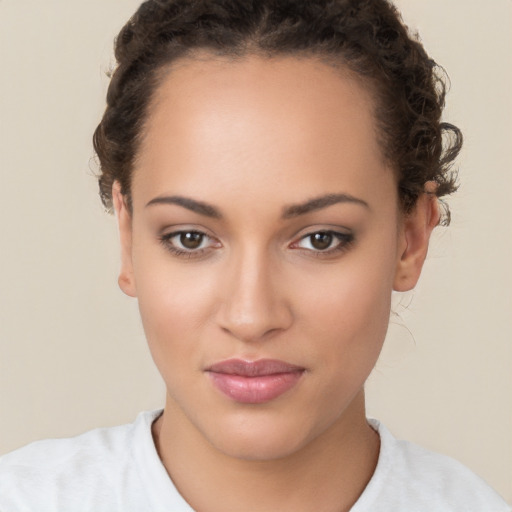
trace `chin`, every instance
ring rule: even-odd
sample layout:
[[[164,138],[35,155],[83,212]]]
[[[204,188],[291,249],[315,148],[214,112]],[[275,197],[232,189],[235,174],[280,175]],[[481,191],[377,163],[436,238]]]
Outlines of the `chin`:
[[[286,458],[300,451],[316,437],[313,427],[302,419],[296,418],[295,420],[282,411],[275,410],[270,412],[266,411],[258,411],[259,414],[247,414],[241,413],[225,417],[212,428],[203,430],[203,435],[215,449],[227,456],[243,460],[260,461],[266,461]]]
[[[215,448],[228,457],[251,461],[268,461],[286,458],[300,451],[308,442],[304,435],[281,430],[272,432],[268,432],[264,429],[255,428],[257,429],[247,429],[243,432],[234,433],[228,436],[222,436],[222,440],[216,436],[211,441]]]

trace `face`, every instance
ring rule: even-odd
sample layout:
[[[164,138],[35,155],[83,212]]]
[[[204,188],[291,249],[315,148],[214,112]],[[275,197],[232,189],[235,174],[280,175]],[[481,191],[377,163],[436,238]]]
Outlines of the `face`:
[[[389,319],[391,290],[411,287],[417,279],[423,256],[412,252],[425,237],[428,214],[405,222],[399,213],[395,177],[382,156],[377,140],[371,95],[357,82],[341,72],[313,60],[288,58],[270,60],[251,57],[236,62],[213,58],[176,63],[158,90],[148,118],[132,184],[133,213],[129,215],[118,192],[115,198],[121,233],[123,261],[120,283],[125,292],[137,297],[151,353],[168,389],[167,409],[172,409],[174,421],[198,433],[201,439],[222,452],[236,457],[263,459],[291,454],[341,425],[354,411],[356,401],[381,349]]]

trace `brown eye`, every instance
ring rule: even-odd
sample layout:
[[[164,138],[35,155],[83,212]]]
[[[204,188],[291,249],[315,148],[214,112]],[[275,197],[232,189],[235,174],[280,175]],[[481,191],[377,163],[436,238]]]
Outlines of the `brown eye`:
[[[191,250],[197,249],[201,246],[204,239],[204,234],[197,232],[184,232],[179,235],[179,241],[182,246],[186,249]]]
[[[165,248],[177,255],[183,255],[189,257],[196,256],[202,254],[209,249],[217,248],[220,247],[219,241],[214,239],[205,233],[200,231],[186,230],[176,231],[162,236],[160,239]]]
[[[295,248],[305,249],[312,253],[320,254],[322,253],[326,255],[336,253],[347,249],[354,240],[354,235],[351,233],[345,233],[333,231],[316,231],[308,234],[304,236],[297,242],[291,246]]]
[[[328,232],[318,232],[310,235],[310,243],[313,248],[321,251],[330,248],[334,238],[332,234]]]

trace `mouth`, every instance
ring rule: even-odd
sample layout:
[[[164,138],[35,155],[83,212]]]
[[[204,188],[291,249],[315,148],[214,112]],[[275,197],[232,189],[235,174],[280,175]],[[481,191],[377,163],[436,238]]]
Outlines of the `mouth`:
[[[279,360],[263,359],[255,361],[246,361],[239,359],[231,359],[211,365],[206,370],[215,388],[229,398],[237,402],[247,404],[259,404],[268,402],[277,398],[293,388],[299,382],[306,369]]]

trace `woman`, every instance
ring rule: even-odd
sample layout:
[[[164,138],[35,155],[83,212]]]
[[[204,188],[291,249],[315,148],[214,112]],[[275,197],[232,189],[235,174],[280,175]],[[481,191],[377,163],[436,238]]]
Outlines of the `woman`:
[[[506,504],[478,478],[454,461],[394,439],[381,423],[366,420],[363,386],[380,353],[389,320],[391,292],[411,290],[419,278],[431,233],[442,217],[437,198],[455,191],[455,179],[449,168],[462,143],[459,129],[440,122],[445,88],[420,44],[409,36],[388,2],[148,1],[118,35],[116,54],[119,64],[110,84],[107,109],[93,139],[101,164],[100,188],[103,204],[116,210],[121,239],[122,268],[118,283],[126,294],[137,297],[151,353],[167,387],[165,410],[142,414],[133,425],[94,431],[74,439],[43,442],[7,456],[0,462],[0,510],[353,510],[508,510]]]

